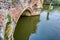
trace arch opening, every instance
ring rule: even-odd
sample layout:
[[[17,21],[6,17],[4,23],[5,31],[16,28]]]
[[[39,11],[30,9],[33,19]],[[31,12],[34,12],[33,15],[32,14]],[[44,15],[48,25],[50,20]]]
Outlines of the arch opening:
[[[22,16],[31,16],[32,11],[30,10],[32,9],[28,8],[22,13]]]

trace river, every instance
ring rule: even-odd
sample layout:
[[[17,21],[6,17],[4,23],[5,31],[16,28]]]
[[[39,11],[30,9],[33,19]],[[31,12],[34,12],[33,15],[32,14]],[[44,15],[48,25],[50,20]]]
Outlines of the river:
[[[40,16],[36,16],[28,17],[21,17],[18,22],[16,28],[14,35],[15,39],[16,40],[60,40],[60,10],[53,10],[48,13],[48,12],[49,11],[45,10],[41,12]]]

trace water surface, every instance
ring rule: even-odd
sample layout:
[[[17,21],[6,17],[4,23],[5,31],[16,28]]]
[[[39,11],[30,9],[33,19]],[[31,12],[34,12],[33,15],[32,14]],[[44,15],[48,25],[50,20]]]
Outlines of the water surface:
[[[21,17],[18,22],[16,27],[15,34],[14,33],[15,40],[60,40],[60,10],[52,10],[52,11],[48,13],[48,12],[49,11],[46,10],[42,11],[43,12],[39,15],[41,16],[37,16],[27,17]]]
[[[18,22],[16,27],[15,34],[14,33],[15,40],[29,40],[29,38],[31,34],[31,33],[35,33],[36,32],[37,24],[39,21],[39,16],[34,16],[30,17],[21,17]]]
[[[49,14],[48,11],[43,11],[40,16],[40,21],[37,25],[36,33],[30,35],[30,36],[29,40],[60,40],[60,11],[58,10],[53,10],[53,12],[52,10]]]

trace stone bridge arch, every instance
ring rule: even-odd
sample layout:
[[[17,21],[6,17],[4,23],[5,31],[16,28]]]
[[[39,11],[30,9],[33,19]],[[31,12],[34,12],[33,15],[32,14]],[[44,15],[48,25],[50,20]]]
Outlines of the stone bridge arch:
[[[28,7],[28,8],[23,11],[22,15],[25,16],[32,16],[32,12],[33,13],[31,8]]]
[[[17,23],[19,19],[21,16],[32,16],[33,11],[30,7],[26,7],[28,8],[25,8],[20,12],[18,17],[16,21]]]
[[[30,2],[30,4],[28,3],[25,5],[25,3],[23,4],[21,2],[18,1],[19,3],[14,5],[16,5],[16,7],[12,7],[12,5],[11,6],[12,8],[8,9],[9,7],[8,5],[6,7],[8,6],[8,8],[5,8],[5,9],[3,8],[4,10],[1,11],[6,11],[3,14],[7,16],[4,16],[4,17],[2,16],[0,19],[0,24],[2,19],[2,17],[3,17],[4,20],[2,22],[3,22],[2,28],[1,29],[5,28],[6,27],[6,23],[8,26],[7,30],[3,30],[1,34],[3,34],[5,32],[5,34],[7,34],[6,36],[7,36],[7,40],[14,40],[13,35],[14,34],[14,30],[15,30],[16,25],[20,17],[23,13],[27,11],[28,13],[24,14],[28,16],[36,15],[36,14],[34,14],[34,11],[32,6],[37,3],[38,5],[43,4],[39,1],[37,2],[37,0],[33,0]],[[8,3],[12,3],[11,0],[10,0],[10,2],[9,2],[9,0],[8,0]],[[19,5],[18,9],[16,8]],[[7,23],[10,22],[9,25]],[[4,35],[3,35],[3,39],[4,39]],[[10,15],[7,17],[8,14]],[[1,15],[2,13],[0,13]],[[5,19],[4,17],[6,17]],[[5,21],[7,22],[5,23]],[[40,6],[37,6],[40,7]],[[12,10],[9,10],[12,9]],[[29,4],[27,5],[27,4]],[[38,14],[38,15],[40,15]],[[28,1],[28,0],[27,0]],[[21,5],[20,5],[21,4]],[[20,6],[21,6],[21,7]],[[19,7],[20,7],[20,8]],[[6,10],[7,9],[7,10]],[[11,12],[11,13],[10,13]],[[10,20],[10,21],[9,21]],[[11,20],[12,20],[12,21]],[[3,22],[4,21],[4,22]],[[11,21],[11,22],[10,22]],[[1,26],[1,25],[0,25]],[[4,27],[3,27],[4,26]]]

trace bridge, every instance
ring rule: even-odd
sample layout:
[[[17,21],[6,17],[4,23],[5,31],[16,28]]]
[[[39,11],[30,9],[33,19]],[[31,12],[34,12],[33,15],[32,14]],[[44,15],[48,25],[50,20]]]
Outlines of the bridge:
[[[31,16],[35,15],[39,15],[41,11],[41,10],[43,7],[43,1],[45,0],[17,0],[19,1],[15,0],[16,1],[8,0],[1,0],[0,3],[0,39],[3,40],[5,39],[10,40],[14,40],[14,36],[13,38],[15,28],[18,21],[21,15]],[[7,3],[8,3],[8,4],[7,5]],[[25,12],[27,13],[24,13]]]

